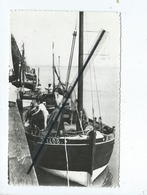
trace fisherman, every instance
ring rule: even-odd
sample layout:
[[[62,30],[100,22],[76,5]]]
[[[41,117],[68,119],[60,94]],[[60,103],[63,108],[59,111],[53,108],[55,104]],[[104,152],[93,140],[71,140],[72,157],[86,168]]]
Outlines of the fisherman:
[[[25,122],[28,122],[26,121],[30,122],[31,117],[33,113],[34,111],[35,113],[36,105],[37,107],[36,100],[32,100],[31,104],[30,105],[30,109],[26,112],[25,117]]]
[[[44,125],[44,131],[46,128],[47,124],[47,120],[49,116],[49,114],[46,108],[44,103],[40,103],[40,100],[35,101],[37,102],[37,111],[31,115],[34,116],[40,112],[41,111],[43,115]],[[34,107],[33,109],[35,109]]]
[[[56,117],[58,113],[60,108],[62,107],[63,95],[62,90],[60,88],[56,88],[53,92],[54,93],[57,106],[50,115],[48,121],[47,132],[50,128],[50,124],[52,124],[52,123]],[[64,124],[62,114],[58,117],[58,119],[54,125],[53,129],[56,131],[56,135],[59,135],[60,134],[60,130],[64,131],[63,130],[64,128]]]
[[[63,102],[64,102],[64,99],[62,98],[65,98],[66,100],[68,93],[68,91],[64,91],[64,92],[61,90],[61,88],[56,88],[54,91],[55,98],[57,106],[61,107]],[[70,97],[66,103],[65,108],[67,109],[71,109],[71,99]],[[63,92],[64,94],[64,96],[63,96]]]
[[[59,88],[57,88],[57,90],[56,88],[54,92],[57,106],[59,106],[59,108],[62,104],[63,100],[63,94],[61,89]]]
[[[48,88],[45,88],[46,92],[43,94],[52,93],[53,89],[51,84],[48,84]]]
[[[49,93],[52,93],[53,89],[52,85],[50,84],[48,84],[48,87]]]

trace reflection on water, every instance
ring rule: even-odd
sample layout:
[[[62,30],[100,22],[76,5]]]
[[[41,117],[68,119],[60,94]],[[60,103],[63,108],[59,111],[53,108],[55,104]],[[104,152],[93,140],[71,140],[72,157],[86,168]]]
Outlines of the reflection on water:
[[[113,176],[108,167],[108,171],[105,179],[103,183],[102,187],[111,187],[113,184]]]
[[[40,168],[36,168],[36,171],[38,179],[39,185],[44,186],[67,186],[67,180],[51,174],[45,171]],[[100,177],[96,178],[92,185],[94,187],[112,187],[113,185],[113,176],[111,172],[110,171],[109,167],[108,167],[98,176]],[[74,186],[85,187],[77,183],[70,181],[70,185],[71,187]]]

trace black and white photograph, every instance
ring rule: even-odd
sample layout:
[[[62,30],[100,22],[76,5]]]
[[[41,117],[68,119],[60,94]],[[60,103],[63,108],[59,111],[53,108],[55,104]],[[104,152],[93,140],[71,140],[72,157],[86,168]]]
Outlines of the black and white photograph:
[[[147,195],[147,187],[146,183],[147,173],[146,130],[147,100],[147,25],[145,21],[147,16],[145,0],[140,1],[134,0],[112,0],[70,1],[64,0],[60,1],[36,0],[7,0],[1,1],[0,12],[0,91],[0,194],[5,195],[42,194],[46,195],[50,194],[71,195],[79,194],[90,195],[100,194],[105,195],[131,195]]]
[[[9,55],[9,70],[8,137],[8,184],[11,185],[25,186],[29,185],[36,186],[58,186],[99,187],[119,187],[120,155],[120,86],[121,52],[120,48],[121,42],[121,14],[117,12],[77,11],[27,11],[15,10],[10,12]]]
[[[80,194],[89,195],[101,194],[106,195],[143,195],[147,194],[146,180],[147,176],[147,144],[146,140],[147,134],[146,126],[147,106],[147,33],[147,25],[145,21],[147,17],[146,0],[139,1],[135,0],[102,0],[80,1],[56,0],[52,1],[44,0],[6,0],[1,2],[0,11],[0,127],[0,194],[15,195],[35,194],[70,195]]]

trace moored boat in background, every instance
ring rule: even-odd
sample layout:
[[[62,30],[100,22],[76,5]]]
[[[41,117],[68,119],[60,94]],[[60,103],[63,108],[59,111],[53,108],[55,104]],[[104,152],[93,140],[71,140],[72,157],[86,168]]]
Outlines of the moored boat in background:
[[[21,87],[33,90],[35,88],[37,81],[37,77],[35,71],[35,69],[29,67],[26,62],[25,59],[25,52],[24,45],[23,43],[22,50],[22,54],[20,51],[16,41],[13,35],[11,35],[11,51],[12,53],[13,73],[9,78],[9,81],[12,82],[13,85],[17,87]],[[13,79],[12,77],[13,74]]]

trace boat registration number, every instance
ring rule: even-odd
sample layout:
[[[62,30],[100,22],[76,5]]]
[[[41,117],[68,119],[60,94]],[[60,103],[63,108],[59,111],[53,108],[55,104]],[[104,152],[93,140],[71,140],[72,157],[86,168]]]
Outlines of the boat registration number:
[[[52,144],[60,144],[60,140],[57,136],[56,138],[49,138],[47,139],[47,143]]]

